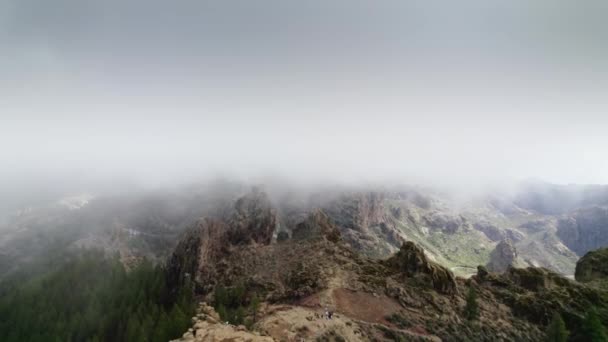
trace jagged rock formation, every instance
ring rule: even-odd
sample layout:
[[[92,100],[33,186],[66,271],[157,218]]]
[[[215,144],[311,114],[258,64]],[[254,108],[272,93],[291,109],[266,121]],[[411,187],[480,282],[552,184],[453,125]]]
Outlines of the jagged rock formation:
[[[316,210],[309,215],[308,218],[296,225],[292,232],[292,238],[295,240],[302,240],[321,237],[327,238],[329,241],[336,242],[340,239],[340,232],[330,221],[329,217],[321,210]]]
[[[345,242],[357,250],[369,256],[380,258],[386,257],[398,249],[403,240],[403,235],[396,227],[384,204],[386,195],[381,192],[366,192],[346,193],[327,203],[320,203],[323,209],[339,229]]]
[[[276,211],[273,207],[269,198],[266,193],[254,188],[252,192],[238,199],[234,205],[234,209],[227,223],[228,227],[227,236],[228,242],[233,245],[254,243],[265,244],[270,244],[277,225],[277,215]]]
[[[510,241],[504,240],[498,243],[493,251],[490,255],[490,262],[486,266],[489,271],[494,272],[503,272],[513,266],[517,261],[518,256],[515,248]]]
[[[191,273],[197,285],[196,293],[212,303],[214,285],[219,284],[228,289],[244,284],[244,298],[259,297],[264,304],[250,330],[207,321],[206,316],[198,318],[192,330],[183,337],[192,340],[200,337],[211,341],[219,336],[236,340],[240,338],[271,338],[277,340],[307,340],[328,339],[356,341],[423,340],[452,340],[456,334],[464,340],[495,341],[538,341],[544,338],[544,327],[555,310],[561,312],[569,328],[575,332],[586,309],[592,303],[603,310],[608,308],[608,295],[600,290],[581,285],[543,268],[509,269],[503,274],[491,273],[481,266],[477,275],[467,281],[455,278],[451,271],[430,260],[420,246],[408,240],[396,254],[385,260],[370,259],[356,252],[345,239],[340,238],[339,229],[323,210],[315,210],[293,225],[291,234],[274,243],[269,237],[277,220],[272,218],[274,210],[258,203],[248,203],[237,219],[205,219],[178,246],[169,268],[186,280]],[[484,329],[474,328],[476,323],[466,322],[462,317],[468,291],[472,286],[477,292],[480,312],[479,325]],[[506,242],[500,244],[511,261],[516,259],[516,254]],[[329,321],[322,317],[327,307],[335,313],[335,320]],[[243,232],[244,239],[236,238],[234,232]],[[395,215],[409,216],[404,211]]]
[[[399,252],[386,261],[388,265],[409,277],[421,277],[427,279],[432,287],[438,291],[445,294],[454,294],[457,290],[455,279],[451,271],[435,263],[428,260],[423,250],[418,246],[412,242],[408,241],[403,244]]]
[[[187,280],[193,280],[197,287],[202,286],[208,290],[216,281],[218,270],[224,267],[223,260],[230,255],[231,249],[237,246],[256,244],[269,244],[272,240],[277,221],[275,211],[272,207],[266,193],[255,191],[238,199],[235,204],[227,219],[207,218],[198,221],[193,229],[188,232],[177,246],[168,264],[168,283],[174,285],[180,284]]]
[[[576,264],[575,279],[580,282],[590,282],[600,280],[608,280],[608,248],[602,248],[597,250],[589,252],[582,257]]]

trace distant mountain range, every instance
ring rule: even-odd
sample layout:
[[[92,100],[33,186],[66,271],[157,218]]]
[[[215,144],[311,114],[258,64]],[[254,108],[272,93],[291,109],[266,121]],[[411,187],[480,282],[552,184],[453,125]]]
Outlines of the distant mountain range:
[[[566,275],[573,275],[576,261],[587,252],[608,245],[608,186],[556,185],[529,181],[510,191],[492,192],[463,199],[437,189],[414,187],[399,187],[307,189],[285,186],[272,186],[266,191],[277,215],[275,237],[280,233],[291,235],[296,224],[314,210],[321,210],[335,223],[345,240],[351,247],[369,257],[384,258],[397,251],[404,241],[413,241],[424,248],[428,257],[462,275],[473,274],[477,266],[488,264],[496,246],[503,240],[513,246],[517,265],[541,266]],[[147,192],[96,198],[90,195],[70,196],[45,205],[26,208],[14,213],[0,229],[0,272],[6,272],[11,268],[49,249],[93,246],[120,253],[126,260],[144,257],[161,260],[168,255],[183,231],[202,216],[222,216],[236,199],[249,191],[250,187],[240,183],[218,182],[167,191]]]

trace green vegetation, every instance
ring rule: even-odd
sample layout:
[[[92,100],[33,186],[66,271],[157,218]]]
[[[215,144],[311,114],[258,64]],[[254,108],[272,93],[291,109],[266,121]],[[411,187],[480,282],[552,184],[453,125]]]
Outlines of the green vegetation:
[[[587,314],[582,324],[580,331],[581,336],[580,340],[590,342],[604,342],[608,341],[608,334],[605,327],[603,325],[595,308],[592,308]]]
[[[453,272],[457,275],[463,276],[475,273],[474,270],[477,265],[485,265],[489,260],[494,243],[489,240],[481,233],[477,231],[468,231],[460,230],[451,234],[447,234],[441,231],[435,231],[414,225],[404,220],[397,222],[397,226],[408,236],[408,239],[418,244],[427,252],[433,256],[435,261],[444,266],[450,268],[454,268]],[[465,266],[471,268],[468,270],[460,266]]]
[[[257,314],[260,305],[260,301],[256,293],[249,297],[243,285],[241,284],[233,287],[225,287],[221,285],[217,285],[215,288],[214,297],[214,306],[223,321],[227,321],[235,325],[239,325],[244,324],[249,327],[257,320]],[[246,315],[250,317],[250,319],[246,319]]]
[[[407,340],[403,334],[399,332],[382,325],[375,325],[375,327],[383,333],[384,337],[396,342],[403,342],[407,341]]]
[[[466,305],[464,311],[465,317],[469,320],[474,320],[478,318],[479,316],[479,309],[477,301],[477,294],[474,288],[470,286],[469,291],[466,300]]]
[[[547,342],[567,342],[569,333],[563,320],[560,314],[556,312],[553,317],[547,328]]]
[[[393,313],[393,314],[386,317],[385,318],[390,322],[394,324],[401,329],[405,329],[410,328],[412,324],[403,316],[397,313]]]
[[[190,318],[195,311],[191,288],[183,287],[175,300],[171,300],[166,286],[164,269],[145,261],[127,273],[117,257],[109,258],[99,251],[79,251],[68,255],[64,255],[48,264],[45,272],[15,276],[0,283],[0,340],[5,342],[70,341],[166,341],[181,335],[190,324]]]

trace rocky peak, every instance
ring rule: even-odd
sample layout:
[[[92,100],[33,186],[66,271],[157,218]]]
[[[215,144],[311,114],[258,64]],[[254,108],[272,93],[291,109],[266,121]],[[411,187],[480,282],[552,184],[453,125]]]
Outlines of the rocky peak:
[[[277,215],[267,194],[264,192],[254,188],[252,192],[240,198],[235,202],[232,214],[228,220],[228,236],[231,244],[245,244],[253,242],[257,243],[266,244],[270,243],[277,224]]]
[[[298,223],[292,232],[292,238],[295,240],[300,240],[318,237],[323,237],[330,241],[335,242],[340,241],[340,232],[331,221],[329,217],[321,210],[315,210],[302,222]]]
[[[423,249],[411,241],[403,242],[402,246],[397,254],[387,260],[387,264],[394,269],[409,277],[419,277],[426,278],[438,292],[446,294],[452,294],[457,292],[456,282],[453,273],[446,268],[429,260],[426,256]]]
[[[351,193],[342,195],[338,200],[333,201],[326,206],[327,213],[333,218],[337,225],[343,228],[350,229],[359,232],[367,232],[370,226],[374,226],[386,221],[386,214],[383,202],[384,198],[384,194],[380,192],[364,192],[362,193]]]
[[[516,263],[517,255],[516,249],[509,240],[503,240],[497,244],[495,248],[490,255],[490,260],[487,265],[487,269],[492,272],[504,272]]]
[[[597,280],[608,279],[608,248],[603,248],[589,252],[582,257],[576,264],[575,279],[580,282],[589,282]]]
[[[185,235],[178,244],[168,263],[168,281],[171,286],[176,288],[187,279],[193,279],[196,285],[208,285],[214,283],[217,269],[221,266],[221,261],[228,255],[234,246],[253,244],[270,244],[277,224],[277,217],[274,209],[271,205],[267,195],[263,192],[255,190],[253,192],[238,199],[227,219],[209,218],[200,219]]]
[[[375,258],[385,258],[394,253],[402,243],[403,232],[397,227],[395,215],[400,216],[402,213],[400,208],[386,208],[385,201],[391,195],[384,192],[375,192],[353,192],[345,193],[321,206],[325,212],[340,231],[342,240],[356,250],[368,256]]]

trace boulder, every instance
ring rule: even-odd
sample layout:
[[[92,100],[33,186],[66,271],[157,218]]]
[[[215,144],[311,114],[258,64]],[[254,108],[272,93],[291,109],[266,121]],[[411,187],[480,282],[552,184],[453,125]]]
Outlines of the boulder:
[[[402,246],[400,250],[392,257],[387,260],[388,266],[409,277],[419,277],[427,279],[432,285],[435,290],[444,294],[453,294],[457,292],[456,282],[452,272],[446,268],[429,260],[426,256],[423,249],[411,241],[406,241]]]
[[[490,255],[490,260],[486,267],[488,271],[501,273],[513,266],[516,262],[517,257],[517,253],[515,247],[507,240],[503,240],[497,244],[495,248]]]

